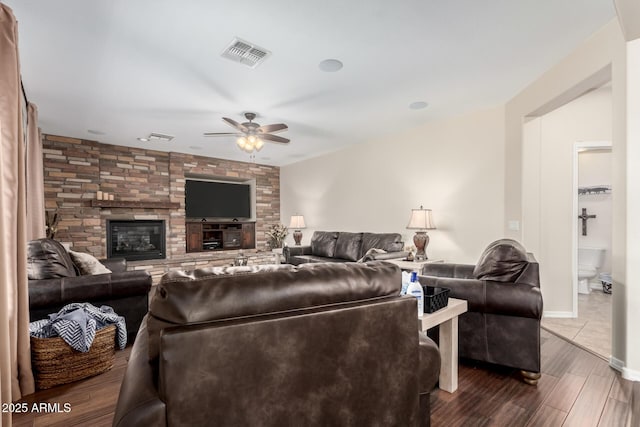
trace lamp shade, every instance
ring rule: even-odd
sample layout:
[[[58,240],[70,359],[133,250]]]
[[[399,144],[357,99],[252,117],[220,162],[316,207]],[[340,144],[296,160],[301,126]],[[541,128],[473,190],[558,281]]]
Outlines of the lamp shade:
[[[289,226],[290,229],[294,229],[294,230],[298,229],[302,229],[306,228],[304,217],[301,215],[292,215],[291,218]]]
[[[411,217],[408,224],[406,228],[409,229],[416,229],[421,230],[434,229],[436,228],[432,217],[432,209],[424,209],[421,205],[419,209],[412,209]]]

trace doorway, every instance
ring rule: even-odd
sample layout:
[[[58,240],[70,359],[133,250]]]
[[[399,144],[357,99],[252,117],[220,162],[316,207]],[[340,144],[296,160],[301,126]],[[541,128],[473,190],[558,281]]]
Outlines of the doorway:
[[[582,221],[578,219],[578,165],[578,149],[611,149],[612,127],[611,104],[611,85],[605,85],[594,89],[555,109],[539,116],[529,118],[523,127],[523,221],[522,236],[525,247],[536,255],[540,265],[541,289],[544,301],[543,326],[577,343],[596,351],[596,344],[611,341],[611,328],[604,332],[605,336],[591,337],[589,341],[583,341],[579,335],[585,325],[579,316],[596,312],[591,308],[580,308],[577,293],[577,250]],[[591,218],[586,220],[588,234],[602,218],[601,214],[595,219]],[[597,349],[599,354],[606,358],[610,353],[601,349]],[[587,215],[592,213],[588,208]]]
[[[570,323],[576,328],[573,332],[569,329],[565,332],[574,333],[569,338],[608,359],[611,353],[611,309],[612,305],[610,287],[603,285],[606,281],[610,284],[612,235],[612,170],[611,141],[596,141],[594,142],[578,142],[574,144],[573,167],[573,213],[573,258],[572,263],[573,281],[573,304],[574,318]]]

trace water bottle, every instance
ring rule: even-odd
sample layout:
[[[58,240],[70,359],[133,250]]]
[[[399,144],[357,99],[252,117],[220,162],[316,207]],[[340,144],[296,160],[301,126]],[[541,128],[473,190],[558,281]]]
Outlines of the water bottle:
[[[424,313],[424,295],[423,290],[417,278],[417,272],[413,271],[411,275],[410,283],[407,289],[407,294],[413,296],[417,299],[418,315],[419,318],[422,318]]]

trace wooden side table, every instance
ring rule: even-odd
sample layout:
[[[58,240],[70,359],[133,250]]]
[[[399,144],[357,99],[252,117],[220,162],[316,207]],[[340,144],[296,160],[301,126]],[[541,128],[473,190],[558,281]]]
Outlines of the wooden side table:
[[[425,331],[439,325],[440,326],[439,345],[441,360],[441,367],[439,379],[439,388],[452,394],[458,387],[458,315],[465,313],[468,309],[468,302],[464,300],[453,298],[448,298],[448,306],[429,314],[425,313],[422,318],[420,324],[421,330]]]

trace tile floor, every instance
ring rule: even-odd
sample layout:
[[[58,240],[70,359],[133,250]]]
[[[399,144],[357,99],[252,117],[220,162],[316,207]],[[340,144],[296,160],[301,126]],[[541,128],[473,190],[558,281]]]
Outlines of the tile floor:
[[[603,293],[601,290],[592,290],[591,294],[578,294],[578,318],[542,318],[542,326],[598,354],[607,360],[609,360],[611,353],[611,295]]]

